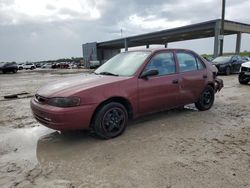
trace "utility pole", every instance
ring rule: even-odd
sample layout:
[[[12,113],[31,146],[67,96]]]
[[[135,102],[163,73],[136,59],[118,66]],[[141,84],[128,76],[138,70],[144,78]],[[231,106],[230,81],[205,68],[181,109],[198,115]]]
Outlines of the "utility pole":
[[[226,1],[225,3],[226,0],[222,0],[222,8],[221,23],[220,38],[220,53],[219,53],[221,57],[223,54],[223,47],[224,33],[224,26],[225,12],[225,5]]]
[[[121,39],[123,36],[123,32],[122,27],[120,31],[121,35]]]

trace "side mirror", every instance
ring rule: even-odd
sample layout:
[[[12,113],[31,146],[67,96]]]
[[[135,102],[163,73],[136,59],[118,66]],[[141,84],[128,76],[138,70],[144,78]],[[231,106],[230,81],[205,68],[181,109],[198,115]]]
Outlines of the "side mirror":
[[[144,79],[150,76],[154,76],[159,74],[159,71],[155,69],[150,69],[145,71],[141,74],[142,75],[139,77]]]

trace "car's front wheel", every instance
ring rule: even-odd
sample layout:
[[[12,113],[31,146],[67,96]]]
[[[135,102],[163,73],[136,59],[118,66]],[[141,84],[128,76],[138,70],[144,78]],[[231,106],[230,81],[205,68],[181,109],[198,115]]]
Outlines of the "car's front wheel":
[[[126,127],[128,119],[128,113],[126,109],[122,104],[115,102],[111,102],[109,103],[104,105],[99,109],[95,115],[93,122],[92,127],[95,132],[100,138],[107,139],[113,138],[118,136],[122,134],[124,131]]]
[[[212,87],[208,85],[203,91],[200,96],[198,100],[195,104],[196,108],[201,111],[203,111],[207,110],[211,108],[214,102],[214,91],[213,87]]]
[[[238,77],[239,83],[242,84],[248,84],[249,80],[250,81],[244,74],[240,73]]]

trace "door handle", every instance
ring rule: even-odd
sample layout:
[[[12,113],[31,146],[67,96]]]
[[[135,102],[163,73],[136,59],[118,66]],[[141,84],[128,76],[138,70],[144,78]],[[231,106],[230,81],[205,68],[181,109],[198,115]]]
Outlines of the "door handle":
[[[207,75],[203,75],[203,78],[206,79],[207,77]]]
[[[174,80],[171,82],[174,84],[178,84],[179,83],[178,79]]]

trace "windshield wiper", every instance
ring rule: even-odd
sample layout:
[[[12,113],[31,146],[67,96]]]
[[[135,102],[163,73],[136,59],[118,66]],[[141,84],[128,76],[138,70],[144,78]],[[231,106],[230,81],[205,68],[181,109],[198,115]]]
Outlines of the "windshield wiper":
[[[118,74],[114,74],[109,72],[101,72],[98,74],[103,75],[107,75],[116,76],[120,76]]]

